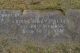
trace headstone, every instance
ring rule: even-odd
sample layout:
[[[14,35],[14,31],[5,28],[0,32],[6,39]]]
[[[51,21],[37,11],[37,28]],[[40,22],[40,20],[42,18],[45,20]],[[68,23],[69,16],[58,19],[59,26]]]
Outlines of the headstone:
[[[55,42],[60,42],[69,41],[71,37],[73,41],[74,38],[74,34],[75,36],[77,34],[75,30],[79,31],[80,30],[76,29],[79,24],[79,14],[80,12],[78,11],[79,12],[73,11],[69,11],[66,13],[66,17],[65,15],[64,17],[60,11],[42,11],[44,12],[38,11],[29,11],[25,10],[25,12],[21,13],[23,12],[17,11],[10,11],[2,10],[4,11],[0,11],[0,33],[1,33],[5,34],[3,33],[10,35],[9,38],[11,37],[11,38],[15,39],[17,37],[18,39],[16,40],[25,40],[23,41],[29,40],[36,41],[40,42],[38,41],[45,42],[52,42],[50,43]],[[78,22],[78,25],[75,24],[77,24]],[[75,34],[74,33],[75,31]]]

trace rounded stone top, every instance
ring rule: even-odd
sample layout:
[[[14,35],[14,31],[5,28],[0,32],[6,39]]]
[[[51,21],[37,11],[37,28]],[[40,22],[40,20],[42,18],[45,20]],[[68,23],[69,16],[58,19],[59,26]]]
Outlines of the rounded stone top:
[[[48,15],[47,14],[57,15],[61,15],[62,16],[63,15],[62,12],[57,10],[53,11],[46,11],[34,10],[24,10],[23,13],[23,15],[32,14],[37,14],[46,15],[44,14]]]

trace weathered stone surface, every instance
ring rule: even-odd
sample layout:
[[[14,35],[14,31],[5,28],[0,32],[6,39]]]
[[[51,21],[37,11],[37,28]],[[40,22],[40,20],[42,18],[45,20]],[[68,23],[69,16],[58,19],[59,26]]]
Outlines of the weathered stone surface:
[[[16,39],[18,42],[18,40],[21,41],[25,41],[30,40],[34,41],[49,42],[53,43],[54,42],[60,42],[69,41],[74,40],[72,41],[79,40],[79,37],[78,39],[80,31],[79,30],[80,26],[79,28],[79,22],[80,12],[75,10],[69,10],[71,11],[67,11],[65,16],[62,15],[61,12],[57,11],[51,11],[53,12],[46,11],[48,12],[42,11],[44,12],[38,11],[26,11],[22,13],[19,11],[0,11],[0,36],[3,35],[5,35],[7,38],[12,39]]]
[[[67,22],[66,21],[67,25],[67,28],[70,35],[71,37],[72,35],[73,39],[80,40],[80,10],[79,9],[75,9],[73,10],[71,9],[66,12]]]

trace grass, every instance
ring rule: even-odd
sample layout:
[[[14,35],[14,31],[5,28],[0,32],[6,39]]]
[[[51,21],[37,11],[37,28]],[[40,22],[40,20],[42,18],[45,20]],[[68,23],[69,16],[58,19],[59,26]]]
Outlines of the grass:
[[[71,8],[75,8],[80,9],[80,0],[66,0],[68,1],[64,0],[0,0],[0,9],[14,9],[25,10],[29,9],[34,10],[48,10],[61,9],[65,10]]]
[[[62,14],[66,15],[65,14],[65,11],[69,9],[80,9],[80,0],[0,0],[0,10],[6,9],[7,10],[21,10],[23,12],[25,10],[42,10],[40,11],[48,10],[49,11],[54,10],[58,10],[62,12]]]
[[[68,43],[57,43],[47,46],[34,44],[32,43],[26,42],[19,44],[14,44],[16,43],[12,44],[5,38],[1,38],[0,41],[0,53],[80,53],[80,43],[76,43],[72,42]],[[44,46],[44,47],[43,48],[43,46]]]

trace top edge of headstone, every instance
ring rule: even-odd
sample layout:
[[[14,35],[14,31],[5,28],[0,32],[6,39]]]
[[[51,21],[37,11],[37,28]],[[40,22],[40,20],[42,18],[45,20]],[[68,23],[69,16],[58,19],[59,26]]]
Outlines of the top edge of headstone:
[[[66,14],[66,15],[74,13],[80,13],[80,9],[70,9],[65,12]]]
[[[63,15],[61,11],[56,10],[50,11],[46,11],[34,10],[24,10],[23,12],[23,16],[24,15],[31,13],[43,14],[54,14],[59,15]]]
[[[0,10],[0,12],[22,12],[19,10]]]

